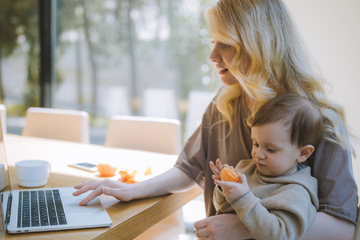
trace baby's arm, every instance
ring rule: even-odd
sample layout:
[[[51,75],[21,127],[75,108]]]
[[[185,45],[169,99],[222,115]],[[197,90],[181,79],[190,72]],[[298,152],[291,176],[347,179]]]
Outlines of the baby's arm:
[[[247,228],[254,239],[300,239],[306,230],[312,223],[316,214],[316,208],[312,203],[308,192],[300,185],[294,187],[294,183],[291,188],[285,188],[281,191],[277,190],[269,197],[266,200],[262,201],[251,192],[250,192],[241,198],[232,202],[232,206],[240,219]]]

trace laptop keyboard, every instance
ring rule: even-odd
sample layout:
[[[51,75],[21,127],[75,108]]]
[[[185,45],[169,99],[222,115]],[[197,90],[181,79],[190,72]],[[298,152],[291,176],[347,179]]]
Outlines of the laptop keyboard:
[[[20,191],[19,194],[18,214],[17,225],[19,228],[24,227],[49,226],[50,225],[62,225],[67,224],[63,206],[60,195],[59,190],[55,189],[53,190],[38,190]]]

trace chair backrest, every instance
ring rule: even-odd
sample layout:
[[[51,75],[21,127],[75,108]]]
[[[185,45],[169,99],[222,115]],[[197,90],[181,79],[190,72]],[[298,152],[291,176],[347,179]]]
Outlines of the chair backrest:
[[[6,116],[6,106],[2,104],[0,104],[0,114],[2,126],[3,132],[5,134],[7,133],[7,129],[6,118],[7,114]]]
[[[26,115],[26,120],[25,125],[23,129],[22,136],[28,136],[60,140],[84,143],[89,143],[89,118],[88,113],[84,111],[72,110],[59,109],[45,108],[38,108],[32,107],[27,110]]]
[[[105,144],[106,147],[124,148],[148,151],[170,154],[177,154],[180,152],[181,142],[181,134],[180,129],[181,125],[180,120],[163,118],[155,118],[135,116],[113,116],[109,123]]]
[[[174,90],[170,89],[149,88],[145,90],[143,99],[144,104],[143,105],[144,116],[149,117],[163,118],[178,119],[178,110],[176,102],[176,98]]]
[[[200,124],[202,120],[202,117],[208,105],[209,105],[216,93],[214,92],[195,90],[193,90],[189,92],[188,101],[188,105],[185,126],[184,141],[186,141],[193,133]]]

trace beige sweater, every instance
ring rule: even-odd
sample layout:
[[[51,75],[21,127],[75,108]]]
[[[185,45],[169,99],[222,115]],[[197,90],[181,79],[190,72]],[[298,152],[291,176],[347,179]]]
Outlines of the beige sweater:
[[[251,234],[255,239],[283,240],[296,239],[300,239],[308,227],[312,224],[319,206],[317,195],[317,180],[311,176],[309,167],[299,170],[292,174],[278,177],[268,177],[259,173],[252,159],[249,160],[241,160],[235,169],[245,174],[251,191],[230,204],[226,200],[219,187],[215,187],[213,201],[218,214],[225,213],[236,212],[240,219],[249,230]]]

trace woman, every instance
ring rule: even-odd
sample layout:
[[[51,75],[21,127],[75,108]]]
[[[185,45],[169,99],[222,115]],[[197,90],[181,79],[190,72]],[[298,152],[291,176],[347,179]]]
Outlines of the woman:
[[[357,188],[352,173],[352,162],[351,155],[354,151],[347,137],[344,112],[339,106],[329,101],[325,94],[323,83],[311,67],[300,40],[284,5],[280,0],[221,0],[206,12],[210,31],[214,46],[210,58],[218,68],[223,86],[204,114],[202,123],[185,145],[174,168],[163,174],[147,181],[131,185],[126,185],[108,180],[85,182],[74,187],[78,189],[73,195],[78,195],[92,189],[96,189],[80,204],[84,204],[102,193],[114,196],[123,201],[161,195],[183,190],[192,186],[194,182],[204,188],[206,211],[209,217],[195,223],[196,237],[207,237],[211,239],[242,239],[251,238],[247,230],[235,214],[226,214],[214,216],[215,211],[212,201],[212,194],[214,186],[209,162],[220,158],[224,163],[235,166],[240,159],[246,159],[251,157],[252,142],[246,120],[266,101],[281,93],[292,92],[313,100],[317,103],[325,120],[326,126],[323,139],[314,155],[308,162],[312,170],[312,174],[318,181],[320,209],[314,223],[306,233],[305,239],[353,239],[357,207]],[[167,182],[167,187],[162,183]]]

